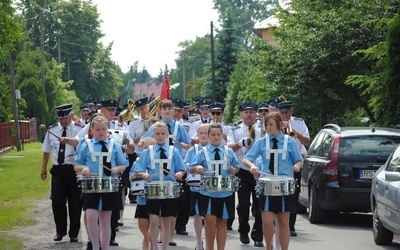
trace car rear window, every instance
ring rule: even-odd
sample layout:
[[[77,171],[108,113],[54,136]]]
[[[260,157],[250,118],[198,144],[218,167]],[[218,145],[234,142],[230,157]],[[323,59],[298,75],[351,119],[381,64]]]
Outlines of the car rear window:
[[[400,138],[379,136],[366,136],[362,137],[341,138],[340,142],[339,157],[340,161],[365,162],[380,163],[384,163],[399,143],[400,142]]]

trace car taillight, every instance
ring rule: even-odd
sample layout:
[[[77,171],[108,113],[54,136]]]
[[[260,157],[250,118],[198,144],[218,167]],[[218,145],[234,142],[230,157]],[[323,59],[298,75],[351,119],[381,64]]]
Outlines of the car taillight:
[[[325,166],[323,169],[323,172],[322,179],[327,180],[338,180],[338,163],[339,151],[339,147],[340,137],[336,137],[338,138],[335,138],[333,144],[330,154],[330,160]]]

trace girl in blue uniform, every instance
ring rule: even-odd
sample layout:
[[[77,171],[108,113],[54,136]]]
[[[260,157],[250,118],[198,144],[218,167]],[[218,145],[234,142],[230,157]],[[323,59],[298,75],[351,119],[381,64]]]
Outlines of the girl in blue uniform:
[[[157,122],[152,126],[153,134],[156,144],[148,149],[142,152],[140,157],[136,164],[135,168],[136,176],[143,178],[145,180],[167,180],[175,182],[177,180],[181,180],[185,173],[185,169],[181,155],[175,147],[169,147],[167,141],[169,134],[168,128],[166,124],[161,122]],[[153,249],[157,249],[157,240],[159,229],[160,218],[161,216],[162,239],[162,249],[167,250],[169,241],[171,225],[173,217],[176,217],[177,205],[177,199],[147,199],[146,210],[149,215],[150,223],[150,233]],[[168,163],[167,170],[163,169],[164,165],[153,161],[161,159],[161,152],[164,152],[169,159],[171,164]]]
[[[294,171],[299,172],[303,164],[300,152],[294,139],[289,137],[281,132],[282,118],[278,112],[270,112],[265,119],[265,123],[267,134],[266,136],[257,140],[245,156],[243,160],[243,164],[249,167],[255,178],[258,179],[260,171],[272,175],[277,169],[276,175],[285,175],[293,178]],[[290,236],[289,223],[290,212],[295,209],[296,202],[294,194],[285,196],[270,196],[260,195],[260,208],[262,212],[263,233],[267,244],[266,249],[271,249],[272,245],[274,214],[277,214],[279,229],[279,240],[282,250],[287,250],[289,245]],[[254,164],[259,156],[262,158],[261,169]],[[277,160],[276,164],[269,165],[272,158]],[[273,150],[278,157],[270,155]],[[274,150],[274,140],[277,146]],[[287,166],[292,166],[291,168]]]
[[[190,186],[191,196],[191,215],[193,216],[194,226],[197,241],[196,245],[195,250],[204,250],[202,240],[202,217],[200,213],[200,207],[201,201],[200,188],[198,187]],[[184,163],[188,165],[194,161],[195,156],[202,148],[208,144],[208,134],[209,124],[201,124],[197,130],[197,136],[199,143],[192,146],[188,151],[185,158]]]
[[[217,245],[217,249],[225,249],[227,234],[227,220],[234,217],[234,205],[231,197],[235,192],[211,192],[201,188],[200,192],[201,196],[200,214],[204,216],[205,218],[206,249],[214,249],[214,242],[216,237]],[[209,172],[213,172],[223,176],[233,175],[239,172],[239,164],[233,151],[229,148],[222,145],[223,133],[221,125],[217,124],[210,124],[208,132],[209,144],[195,156],[194,160],[190,165],[190,174],[203,174]],[[218,164],[210,164],[210,159],[214,159],[218,152],[220,159],[227,159],[221,166],[214,166]]]
[[[146,210],[146,203],[147,201],[144,195],[140,195],[136,197],[137,204],[135,213],[134,217],[138,219],[138,227],[143,236],[142,246],[142,250],[148,250],[151,248],[150,239],[149,225],[150,225],[149,219],[149,215]],[[155,143],[154,139],[152,138],[147,138],[142,141],[142,148],[143,150],[147,149],[150,145],[154,145]],[[135,162],[132,167],[131,171],[130,172],[130,179],[131,181],[137,178],[135,171],[136,166],[136,162]],[[139,153],[138,157],[140,157]]]
[[[81,140],[79,147],[80,150],[75,152],[75,171],[85,176],[96,174],[100,176],[104,176],[117,175],[121,173],[125,170],[125,156],[120,146],[114,143],[108,136],[109,122],[103,115],[98,115],[91,121],[90,125],[94,135],[94,139]],[[113,192],[109,193],[83,193],[83,209],[85,210],[87,218],[87,228],[94,250],[102,249],[105,250],[109,249],[109,245],[111,236],[111,227],[110,223],[112,210],[116,209],[116,205],[120,198],[118,192]],[[103,158],[109,158],[111,167],[105,167],[104,164],[107,164]],[[103,144],[110,151],[102,153],[102,148]],[[103,164],[99,163],[103,160]]]

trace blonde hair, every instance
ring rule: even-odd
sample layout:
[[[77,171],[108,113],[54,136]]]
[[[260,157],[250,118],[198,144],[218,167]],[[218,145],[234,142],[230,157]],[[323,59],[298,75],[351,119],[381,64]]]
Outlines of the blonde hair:
[[[95,124],[102,123],[104,123],[109,129],[109,122],[108,120],[103,114],[99,113],[95,115],[94,114],[90,122],[90,128],[93,128]]]
[[[156,122],[153,126],[153,135],[156,129],[158,129],[163,128],[167,130],[168,131],[169,131],[167,125],[164,123],[160,122]]]
[[[144,149],[148,148],[150,145],[154,145],[156,143],[155,139],[151,137],[146,137],[148,138],[145,138],[142,140],[142,144]]]
[[[208,131],[208,129],[210,124],[208,123],[203,123],[199,125],[197,129],[197,131],[198,133],[200,129],[203,128],[207,128]]]

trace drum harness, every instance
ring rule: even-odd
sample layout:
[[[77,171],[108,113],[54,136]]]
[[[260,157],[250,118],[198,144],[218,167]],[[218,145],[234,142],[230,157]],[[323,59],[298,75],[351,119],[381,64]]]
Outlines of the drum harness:
[[[110,144],[108,150],[108,152],[94,152],[93,144],[91,139],[89,139],[88,135],[85,135],[85,139],[87,143],[91,157],[93,162],[96,162],[96,156],[99,156],[99,160],[98,158],[99,164],[99,177],[102,177],[103,175],[103,157],[106,156],[107,156],[106,162],[110,162],[111,160],[111,156],[114,144],[114,139],[111,138],[110,140]]]
[[[220,175],[219,171],[219,167],[216,166],[219,166],[221,164],[223,165],[223,169],[226,170],[227,168],[227,163],[229,163],[228,154],[228,146],[224,145],[224,155],[223,160],[211,160],[206,148],[204,145],[203,149],[207,164],[207,168],[209,169],[209,167],[213,166],[215,171],[215,176],[216,176]]]
[[[267,134],[265,135],[266,141],[266,159],[270,159],[270,154],[273,153],[274,155],[274,175],[278,175],[278,159],[279,159],[278,155],[279,153],[282,154],[282,160],[285,160],[286,158],[287,152],[288,140],[289,136],[288,135],[284,135],[284,140],[283,149],[271,149],[270,146],[270,142],[269,135]]]
[[[169,152],[165,152],[168,153],[168,159],[155,159],[155,150],[153,145],[151,145],[150,144],[149,149],[151,164],[151,169],[156,169],[155,163],[156,164],[157,162],[159,165],[159,181],[164,181],[164,177],[163,170],[164,172],[163,165],[165,163],[167,163],[167,168],[169,172],[172,164],[172,159],[174,146],[169,146]],[[175,178],[170,172],[169,175],[173,177],[175,180]]]

